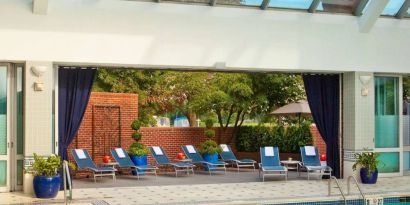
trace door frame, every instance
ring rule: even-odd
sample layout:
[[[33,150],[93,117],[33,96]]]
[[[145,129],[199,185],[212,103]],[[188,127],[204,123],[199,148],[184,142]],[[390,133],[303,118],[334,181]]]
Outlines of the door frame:
[[[11,168],[10,170],[11,164],[11,148],[10,150],[11,143],[11,139],[10,135],[11,129],[10,130],[11,116],[11,107],[10,105],[11,101],[10,97],[11,93],[10,85],[11,83],[11,76],[10,72],[11,68],[11,64],[9,63],[0,63],[1,68],[2,67],[6,67],[6,93],[7,97],[6,104],[7,102],[6,109],[7,114],[6,121],[6,155],[0,155],[0,160],[2,161],[6,161],[6,186],[2,187],[0,187],[0,192],[7,192],[11,190]]]
[[[396,148],[376,148],[375,143],[376,142],[375,137],[377,136],[374,136],[374,143],[373,147],[375,152],[379,152],[383,153],[385,152],[390,153],[394,152],[399,153],[399,172],[391,173],[379,173],[380,178],[381,177],[390,177],[403,176],[403,112],[403,80],[402,75],[386,74],[374,74],[374,78],[379,77],[393,77],[398,78],[398,102],[398,108],[399,120],[398,124],[399,124],[398,128],[399,138],[399,146]],[[375,105],[376,101],[374,101]]]

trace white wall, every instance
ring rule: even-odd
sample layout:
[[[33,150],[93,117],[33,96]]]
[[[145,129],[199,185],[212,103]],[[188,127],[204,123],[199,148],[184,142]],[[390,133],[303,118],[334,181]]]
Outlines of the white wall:
[[[225,62],[229,68],[264,70],[290,70],[301,71],[305,70],[328,71],[366,71],[410,73],[410,59],[408,55],[408,45],[410,45],[410,21],[385,18],[380,18],[370,33],[359,33],[358,18],[350,15],[324,14],[310,14],[306,12],[288,11],[263,11],[259,9],[250,9],[159,3],[113,0],[49,0],[49,11],[47,15],[36,15],[32,13],[31,0],[1,0],[0,5],[0,60],[23,60],[74,63],[83,63],[143,66],[141,65],[181,67],[187,66],[200,68],[209,67],[220,61]]]
[[[53,68],[51,62],[46,62],[28,61],[26,63],[24,87],[24,138],[25,142],[24,149],[25,156],[29,158],[35,154],[49,156],[52,152],[52,147],[54,143],[52,140],[52,106],[53,100]],[[31,70],[31,66],[45,66],[48,68],[41,78],[34,75]],[[34,91],[34,82],[40,82],[44,83],[44,91]]]

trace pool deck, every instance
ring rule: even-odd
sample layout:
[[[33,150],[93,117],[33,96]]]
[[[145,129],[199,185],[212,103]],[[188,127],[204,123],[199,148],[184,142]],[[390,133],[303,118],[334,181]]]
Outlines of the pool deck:
[[[258,172],[247,171],[238,173],[233,171],[229,171],[225,174],[218,174],[210,176],[204,173],[200,173],[188,176],[183,176],[176,178],[172,175],[149,176],[144,176],[137,180],[136,178],[128,176],[118,176],[115,183],[112,179],[106,178],[98,181],[95,184],[92,179],[82,179],[73,181],[73,201],[69,204],[144,204],[148,205],[157,204],[263,204],[289,202],[341,200],[343,199],[335,184],[332,185],[332,195],[328,196],[328,180],[315,179],[307,180],[304,172],[301,177],[297,177],[296,173],[292,173],[288,182],[279,177],[268,177],[266,182],[260,182],[258,176]],[[372,185],[360,185],[366,196],[410,196],[410,176],[386,178],[379,178],[378,184]],[[57,204],[63,202],[63,194],[61,191],[55,200],[40,200],[19,192],[13,192],[11,193],[0,193],[0,204],[21,204],[38,203]],[[352,194],[347,197],[349,199],[361,199],[358,190],[352,186]],[[347,193],[346,180],[340,180],[345,193]]]

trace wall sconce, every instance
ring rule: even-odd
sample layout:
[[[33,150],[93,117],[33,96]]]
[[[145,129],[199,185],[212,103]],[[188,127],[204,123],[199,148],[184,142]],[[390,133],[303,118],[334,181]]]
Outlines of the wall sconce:
[[[369,83],[372,77],[373,76],[359,76],[359,78],[363,86],[361,90],[361,95],[363,96],[367,96],[369,92],[369,90],[367,86]]]
[[[44,89],[44,83],[40,81],[40,77],[46,72],[47,68],[46,66],[33,66],[32,65],[31,70],[35,76],[39,77],[38,78],[36,82],[34,82],[34,91],[43,91]]]

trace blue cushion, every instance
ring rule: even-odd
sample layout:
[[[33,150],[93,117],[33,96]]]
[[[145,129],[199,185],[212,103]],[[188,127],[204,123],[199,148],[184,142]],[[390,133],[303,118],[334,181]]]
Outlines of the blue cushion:
[[[266,171],[285,171],[285,168],[282,166],[262,166],[262,168]]]

